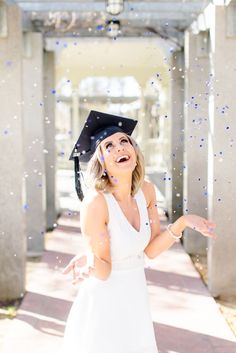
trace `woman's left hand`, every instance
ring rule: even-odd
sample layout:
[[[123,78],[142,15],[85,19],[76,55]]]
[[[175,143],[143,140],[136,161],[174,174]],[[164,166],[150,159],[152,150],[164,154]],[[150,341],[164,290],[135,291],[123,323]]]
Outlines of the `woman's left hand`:
[[[87,278],[90,277],[91,273],[93,270],[93,266],[90,266],[89,263],[91,260],[91,254],[87,252],[88,253],[84,253],[78,254],[72,258],[68,265],[63,269],[62,273],[65,274],[69,273],[71,270],[73,274],[73,279],[72,284],[76,284],[83,281]],[[78,272],[76,269],[78,266],[80,269]]]
[[[207,237],[214,238],[214,240],[217,236],[213,231],[216,226],[216,223],[210,221],[204,218],[197,215],[191,214],[189,215],[184,215],[184,218],[186,227],[188,227],[199,232],[203,235]]]

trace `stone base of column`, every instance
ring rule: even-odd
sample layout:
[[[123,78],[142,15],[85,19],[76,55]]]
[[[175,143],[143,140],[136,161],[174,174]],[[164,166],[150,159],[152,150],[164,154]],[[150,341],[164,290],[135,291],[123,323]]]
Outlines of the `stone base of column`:
[[[199,233],[200,234],[196,234],[196,231],[194,231],[191,229],[187,228],[184,232],[183,240],[183,244],[184,248],[188,254],[192,254],[196,255],[197,254],[202,255],[206,255],[207,253],[207,241],[208,239]]]

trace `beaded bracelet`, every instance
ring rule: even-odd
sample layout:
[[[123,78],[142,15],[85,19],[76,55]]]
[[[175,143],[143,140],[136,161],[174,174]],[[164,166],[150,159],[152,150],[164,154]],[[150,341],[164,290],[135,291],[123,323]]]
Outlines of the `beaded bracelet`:
[[[176,235],[171,231],[170,226],[173,224],[169,224],[166,228],[170,235],[174,238],[176,242],[179,241],[179,240],[182,236],[184,234],[181,233],[180,235]]]

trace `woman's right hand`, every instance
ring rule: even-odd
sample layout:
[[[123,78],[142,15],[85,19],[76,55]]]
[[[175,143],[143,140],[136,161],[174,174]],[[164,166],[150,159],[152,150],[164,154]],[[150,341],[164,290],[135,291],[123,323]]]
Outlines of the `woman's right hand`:
[[[217,236],[215,232],[214,231],[215,226],[216,228],[216,223],[213,222],[209,220],[194,214],[188,214],[190,215],[185,215],[183,216],[185,221],[185,226],[190,228],[199,232],[204,236],[216,239]]]
[[[73,257],[66,267],[64,268],[62,272],[64,274],[68,274],[71,270],[73,274],[73,279],[72,284],[75,284],[81,282],[90,276],[94,268],[93,267],[88,265],[89,260],[88,258],[89,256],[91,260],[91,253],[90,256],[88,253],[80,254],[79,254]],[[77,267],[81,268],[78,272],[76,269]]]

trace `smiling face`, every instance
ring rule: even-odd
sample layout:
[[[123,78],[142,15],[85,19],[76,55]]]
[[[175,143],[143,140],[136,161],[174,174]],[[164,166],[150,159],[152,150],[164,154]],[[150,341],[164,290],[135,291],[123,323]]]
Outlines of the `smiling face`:
[[[103,140],[100,145],[101,150],[103,157],[103,161],[108,175],[117,175],[127,173],[132,173],[135,168],[137,159],[136,152],[127,135],[121,132],[117,132]]]

